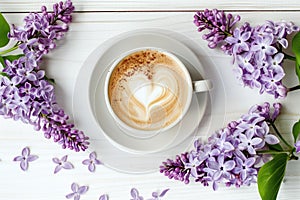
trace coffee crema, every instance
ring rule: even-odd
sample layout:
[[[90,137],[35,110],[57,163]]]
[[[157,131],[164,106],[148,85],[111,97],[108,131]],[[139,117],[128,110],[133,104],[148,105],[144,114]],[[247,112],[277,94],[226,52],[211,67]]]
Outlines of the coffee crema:
[[[112,72],[108,86],[108,95],[111,106],[117,117],[129,126],[136,129],[145,130],[159,130],[171,124],[181,117],[185,106],[188,100],[188,86],[186,79],[186,75],[177,62],[170,56],[162,52],[155,50],[149,49],[135,52],[127,56],[119,62]]]

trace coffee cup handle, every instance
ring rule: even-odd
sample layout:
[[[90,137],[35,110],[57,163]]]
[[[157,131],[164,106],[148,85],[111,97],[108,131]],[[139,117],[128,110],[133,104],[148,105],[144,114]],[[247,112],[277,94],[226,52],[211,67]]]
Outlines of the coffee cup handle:
[[[203,92],[211,90],[213,86],[212,82],[209,80],[201,80],[197,81],[193,81],[193,90],[195,93],[199,92]]]

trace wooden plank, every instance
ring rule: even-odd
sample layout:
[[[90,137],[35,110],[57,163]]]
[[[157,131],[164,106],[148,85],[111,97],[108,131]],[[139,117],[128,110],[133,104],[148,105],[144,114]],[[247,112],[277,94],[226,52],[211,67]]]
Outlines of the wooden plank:
[[[97,166],[96,173],[90,173],[85,166],[81,164],[82,160],[88,158],[88,152],[77,153],[66,150],[61,150],[60,146],[44,138],[41,132],[36,132],[28,125],[24,125],[20,122],[1,118],[0,151],[0,171],[5,173],[0,173],[0,199],[21,200],[34,200],[65,199],[65,195],[71,192],[71,182],[89,186],[89,190],[81,199],[98,199],[101,194],[105,193],[109,194],[110,199],[130,199],[130,188],[136,187],[146,199],[151,198],[151,192],[171,188],[163,199],[170,200],[181,199],[192,200],[196,199],[235,200],[259,199],[258,192],[255,184],[250,187],[243,187],[238,189],[234,187],[228,188],[222,185],[216,193],[209,187],[204,187],[199,184],[184,185],[183,183],[169,179],[158,172],[151,174],[140,175],[124,174],[118,173],[103,166]],[[193,22],[193,12],[145,12],[97,13],[76,13],[70,29],[65,38],[59,43],[58,48],[45,57],[42,67],[47,70],[48,76],[56,78],[56,91],[59,102],[69,114],[71,114],[72,96],[73,88],[77,74],[90,53],[105,41],[123,32],[145,28],[162,28],[180,33],[192,40],[200,46],[198,53],[201,59],[210,58],[210,64],[217,67],[224,80],[224,86],[226,94],[226,99],[220,99],[216,101],[226,101],[226,114],[224,124],[236,119],[242,114],[246,112],[251,105],[265,101],[270,100],[269,96],[259,96],[258,92],[238,85],[232,72],[231,58],[218,50],[212,50],[208,48],[206,42],[201,39],[202,34],[197,32]],[[300,181],[299,162],[292,162],[288,165],[286,181],[281,189],[278,199],[285,200],[296,199],[300,190],[298,186]],[[299,24],[297,20],[298,12],[251,12],[241,12],[242,22],[249,21],[252,25],[262,24],[266,19],[279,20],[295,20]],[[300,109],[295,99],[299,99],[299,93],[295,92],[288,98],[284,100],[284,115],[279,122],[282,130],[288,132],[293,122],[299,118]],[[21,171],[18,163],[11,161],[15,156],[20,155],[21,149],[26,146],[30,146],[32,154],[40,156],[38,160],[31,163],[28,172]],[[64,155],[69,155],[68,159],[76,167],[72,170],[63,170],[57,174],[52,174],[56,164],[51,161],[54,156],[60,158]],[[22,19],[26,14],[5,13],[8,22],[22,25]],[[215,124],[215,126],[221,128],[223,124]],[[97,152],[100,160],[102,152]]]
[[[73,0],[74,5],[76,6],[76,10],[81,12],[82,11],[187,11],[202,10],[206,8],[215,8],[227,10],[247,10],[245,11],[254,10],[270,10],[268,11],[282,10],[280,11],[287,10],[289,11],[294,10],[300,10],[300,1],[296,0],[280,1],[282,0],[263,0],[265,1],[241,0],[234,1],[228,0],[208,0],[184,0],[186,1],[178,0],[174,0],[171,2],[168,0],[145,0],[141,1],[137,0],[107,0],[103,1],[95,0],[88,0],[84,1],[80,0]],[[52,7],[52,4],[58,2],[58,0],[42,0],[44,1],[36,0],[18,0],[14,1],[8,0],[1,0],[0,5],[0,12],[22,12],[39,11],[42,4],[50,8]]]

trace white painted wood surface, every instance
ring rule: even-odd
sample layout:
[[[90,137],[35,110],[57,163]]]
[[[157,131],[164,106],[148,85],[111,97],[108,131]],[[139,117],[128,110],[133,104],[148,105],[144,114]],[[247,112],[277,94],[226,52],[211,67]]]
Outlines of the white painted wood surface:
[[[268,11],[279,10],[283,11],[287,10],[291,11],[300,9],[300,2],[296,0],[289,0],[285,1],[277,0],[266,0],[262,1],[256,0],[235,0],[237,1],[225,0],[220,1],[218,0],[183,0],[185,1],[178,0],[174,1],[162,0],[107,0],[102,1],[96,0],[73,0],[74,4],[77,5],[77,11],[165,11],[192,11],[196,9],[215,8],[220,8],[228,10],[270,10]],[[8,0],[1,0],[0,5],[1,10],[6,12],[27,11],[39,10],[41,4],[48,5],[50,6],[57,1],[53,0],[18,0],[14,1]]]
[[[72,112],[72,94],[76,78],[85,60],[94,49],[108,39],[121,33],[140,28],[162,28],[178,32],[192,39],[202,47],[199,51],[199,55],[210,60],[211,65],[218,66],[223,79],[226,98],[219,101],[225,101],[225,114],[223,124],[214,124],[214,126],[221,128],[227,123],[247,111],[250,106],[256,103],[261,103],[267,100],[273,101],[268,95],[259,96],[257,92],[238,85],[232,72],[231,58],[216,50],[212,50],[208,48],[193,24],[194,10],[214,7],[234,11],[242,16],[242,21],[248,21],[252,24],[259,24],[267,20],[280,20],[293,21],[300,26],[299,12],[300,8],[300,1],[281,1],[277,0],[255,1],[246,0],[233,2],[229,0],[219,1],[199,1],[193,0],[172,2],[168,1],[149,0],[145,1],[87,1],[73,0],[77,11],[81,11],[74,15],[74,21],[71,25],[70,31],[58,48],[51,53],[45,60],[45,67],[49,77],[54,77],[56,81],[56,94],[60,103],[71,116]],[[170,200],[183,200],[206,199],[239,200],[260,199],[256,186],[237,188],[228,188],[222,187],[215,192],[198,184],[185,185],[180,182],[170,180],[158,172],[149,174],[140,175],[124,174],[114,171],[103,166],[98,166],[95,173],[88,172],[87,168],[80,163],[89,156],[87,152],[74,153],[68,150],[63,150],[56,144],[44,138],[42,133],[34,131],[31,126],[25,125],[20,122],[0,118],[0,200],[47,200],[51,199],[60,200],[65,199],[65,195],[71,192],[70,186],[72,182],[89,186],[89,191],[80,199],[97,200],[101,194],[107,193],[111,200],[123,200],[130,199],[130,189],[135,186],[145,198],[150,198],[153,191],[171,188],[163,199]],[[57,1],[23,0],[1,0],[0,9],[10,23],[21,25],[26,12],[39,9],[42,4],[49,5]],[[299,199],[300,185],[300,161],[288,163],[286,179],[281,188],[278,199],[282,200]],[[299,92],[294,92],[285,99],[280,101],[284,104],[284,112],[280,122],[282,131],[289,133],[292,123],[300,118]],[[11,160],[20,153],[21,149],[28,145],[32,153],[39,156],[38,160],[31,163],[28,172],[21,171],[18,164]],[[54,175],[53,172],[55,165],[52,161],[52,157],[61,157],[69,154],[69,160],[76,167],[72,170],[64,170]],[[297,84],[296,76],[285,81],[289,84]],[[293,66],[287,73],[293,74]],[[137,12],[114,12],[116,11],[139,11]]]

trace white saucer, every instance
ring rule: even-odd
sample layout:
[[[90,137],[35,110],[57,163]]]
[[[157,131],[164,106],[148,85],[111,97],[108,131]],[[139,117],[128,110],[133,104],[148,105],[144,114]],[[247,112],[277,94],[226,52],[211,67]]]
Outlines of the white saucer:
[[[101,60],[95,66],[94,70],[91,77],[90,90],[90,102],[92,106],[92,111],[97,122],[104,134],[110,142],[125,151],[128,151],[132,153],[154,153],[162,150],[169,145],[177,145],[189,136],[198,126],[200,121],[204,114],[207,103],[207,92],[193,94],[192,102],[187,113],[179,123],[170,129],[153,135],[149,137],[135,137],[131,134],[125,133],[123,130],[113,118],[108,111],[104,98],[104,84],[107,72],[109,67],[105,68],[99,66],[105,66],[106,63],[102,63]],[[147,35],[145,34],[131,36],[117,43],[119,45],[124,45],[121,43],[131,44],[133,40],[137,39],[141,37],[146,39],[143,41],[152,42],[155,40],[161,40],[160,36]],[[192,69],[192,65],[186,65],[190,72]],[[123,53],[115,50],[114,54]],[[130,44],[125,47],[131,48]],[[143,42],[138,44],[143,45]],[[98,79],[98,81],[93,81]]]
[[[186,65],[191,74],[193,80],[198,80],[202,78],[200,74],[205,78],[205,71],[202,66],[197,57],[182,41],[188,41],[185,37],[173,32],[157,29],[146,29],[128,32],[111,39],[99,46],[87,59],[79,73],[74,90],[73,101],[73,108],[74,118],[78,127],[84,131],[86,135],[90,137],[91,146],[88,148],[92,151],[96,151],[103,162],[109,167],[123,172],[138,173],[148,172],[158,170],[160,163],[169,157],[185,151],[194,140],[194,135],[201,129],[200,122],[205,114],[211,114],[213,107],[210,100],[214,94],[208,96],[208,93],[194,94],[191,106],[189,111],[181,123],[169,130],[149,138],[135,138],[123,133],[109,114],[105,104],[103,88],[106,71],[110,65],[118,55],[131,49],[147,46],[151,46],[164,49],[177,55]],[[207,115],[205,121],[210,124],[213,115]],[[206,129],[210,126],[204,125]],[[201,107],[207,109],[200,109]]]

